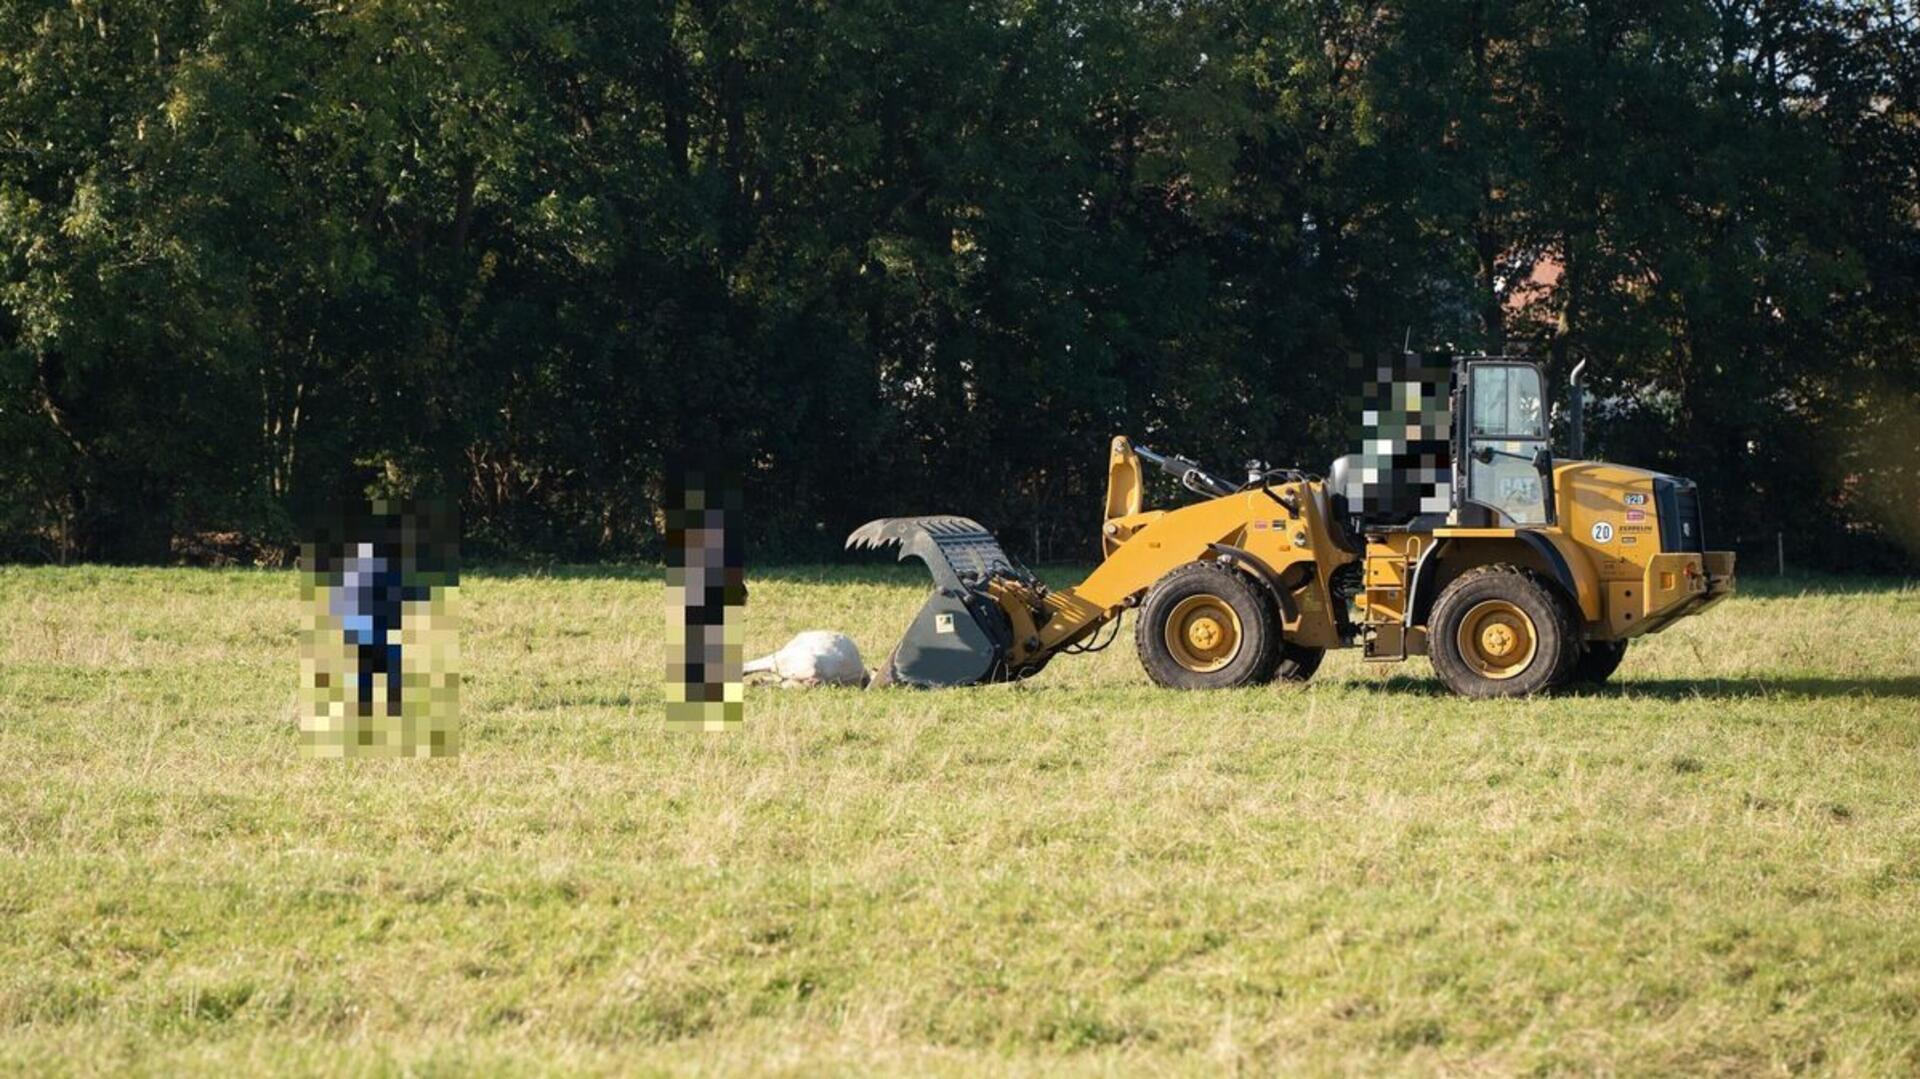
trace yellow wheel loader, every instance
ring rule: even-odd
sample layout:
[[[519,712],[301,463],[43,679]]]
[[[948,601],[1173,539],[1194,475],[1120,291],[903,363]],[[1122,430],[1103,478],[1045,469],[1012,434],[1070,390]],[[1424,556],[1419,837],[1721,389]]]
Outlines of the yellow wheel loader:
[[[1056,656],[1110,644],[1123,612],[1136,609],[1135,642],[1147,675],[1160,685],[1187,690],[1309,679],[1328,648],[1360,646],[1367,661],[1390,662],[1425,654],[1449,688],[1467,697],[1522,696],[1577,681],[1602,682],[1620,663],[1630,641],[1706,609],[1733,592],[1734,553],[1706,550],[1697,489],[1686,479],[1597,461],[1554,461],[1548,445],[1543,377],[1537,365],[1507,358],[1476,357],[1450,363],[1445,408],[1444,512],[1382,515],[1354,502],[1364,491],[1399,478],[1381,474],[1379,459],[1353,454],[1335,461],[1326,478],[1250,462],[1244,481],[1228,481],[1177,455],[1162,455],[1117,436],[1110,446],[1102,564],[1076,586],[1052,589],[1008,557],[990,533],[968,518],[946,516],[876,519],[849,535],[848,548],[898,546],[900,559],[919,558],[932,572],[936,587],[880,671],[876,681],[929,687],[1015,680],[1034,675]],[[1172,474],[1202,501],[1169,509],[1143,509],[1143,460]],[[1579,457],[1581,397],[1575,374],[1572,456]]]

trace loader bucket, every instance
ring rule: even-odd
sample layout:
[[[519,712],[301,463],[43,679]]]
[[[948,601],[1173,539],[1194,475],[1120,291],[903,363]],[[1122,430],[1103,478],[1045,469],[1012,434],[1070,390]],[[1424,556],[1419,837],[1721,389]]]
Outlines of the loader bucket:
[[[993,536],[974,520],[955,516],[883,518],[865,524],[849,535],[846,549],[879,549],[898,545],[900,562],[916,557],[926,565],[934,580],[934,589],[874,678],[876,684],[898,683],[922,687],[959,686],[1010,679],[1011,622],[987,592],[987,584],[996,574],[1026,580],[1028,574],[1015,568]]]

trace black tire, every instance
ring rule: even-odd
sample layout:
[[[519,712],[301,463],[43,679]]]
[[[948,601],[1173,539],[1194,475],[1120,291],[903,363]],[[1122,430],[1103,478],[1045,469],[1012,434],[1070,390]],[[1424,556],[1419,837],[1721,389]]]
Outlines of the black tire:
[[[1578,626],[1554,587],[1530,570],[1498,563],[1469,570],[1450,584],[1438,599],[1429,622],[1429,655],[1437,675],[1458,695],[1477,699],[1526,696],[1562,683],[1581,652]]]
[[[1628,642],[1624,640],[1614,641],[1588,641],[1576,660],[1568,677],[1569,683],[1597,685],[1604,683],[1619,667],[1627,650]]]
[[[1257,589],[1268,602],[1279,640],[1266,669],[1256,673],[1253,682],[1267,684],[1275,681],[1299,683],[1308,681],[1318,669],[1325,655],[1325,649],[1297,644],[1286,640],[1285,631],[1286,619],[1277,599],[1269,589]]]
[[[1302,645],[1282,640],[1278,652],[1278,661],[1271,679],[1288,682],[1306,682],[1314,675],[1324,658],[1326,650],[1322,648]]]
[[[1273,674],[1282,631],[1274,605],[1258,584],[1241,571],[1213,562],[1190,562],[1171,571],[1152,587],[1136,619],[1136,647],[1147,676],[1160,686],[1181,689],[1220,689],[1256,684]],[[1204,631],[1201,621],[1213,621],[1215,631],[1232,634],[1231,647],[1223,643],[1212,652],[1191,644],[1188,632],[1178,632],[1180,654],[1168,638],[1177,614],[1188,631]]]

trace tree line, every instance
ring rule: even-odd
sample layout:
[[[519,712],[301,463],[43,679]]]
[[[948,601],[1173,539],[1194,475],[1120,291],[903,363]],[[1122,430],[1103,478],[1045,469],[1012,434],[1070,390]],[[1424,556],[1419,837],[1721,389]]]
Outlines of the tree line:
[[[1299,0],[656,0],[16,0],[0,5],[0,557],[33,560],[283,557],[320,506],[359,493],[458,500],[472,555],[573,560],[658,558],[664,460],[686,450],[741,468],[751,558],[817,558],[872,515],[946,511],[978,516],[1027,558],[1093,558],[1106,439],[1115,432],[1225,466],[1253,456],[1318,471],[1350,446],[1359,378],[1351,358],[1401,346],[1531,354],[1556,382],[1587,361],[1589,453],[1698,479],[1713,540],[1833,569],[1910,566],[1920,540],[1920,20],[1909,0]]]

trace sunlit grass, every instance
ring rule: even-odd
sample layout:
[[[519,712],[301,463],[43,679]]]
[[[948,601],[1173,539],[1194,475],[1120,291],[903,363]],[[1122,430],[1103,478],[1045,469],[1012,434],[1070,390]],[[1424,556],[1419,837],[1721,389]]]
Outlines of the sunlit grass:
[[[464,580],[465,752],[453,761],[316,761],[297,754],[298,601],[294,575],[173,570],[0,569],[0,1070],[629,1070],[1292,1070],[1911,1071],[1920,1066],[1920,588],[1895,582],[1744,582],[1741,598],[1633,647],[1613,688],[1547,700],[1469,704],[1442,694],[1423,661],[1377,670],[1339,654],[1311,685],[1192,696],[1149,687],[1123,634],[1109,652],[1060,660],[1032,683],[946,693],[751,690],[741,731],[668,735],[661,720],[662,586],[652,570],[471,574]],[[877,664],[925,587],[906,568],[800,568],[755,573],[745,619],[750,655],[811,627],[846,631]]]

